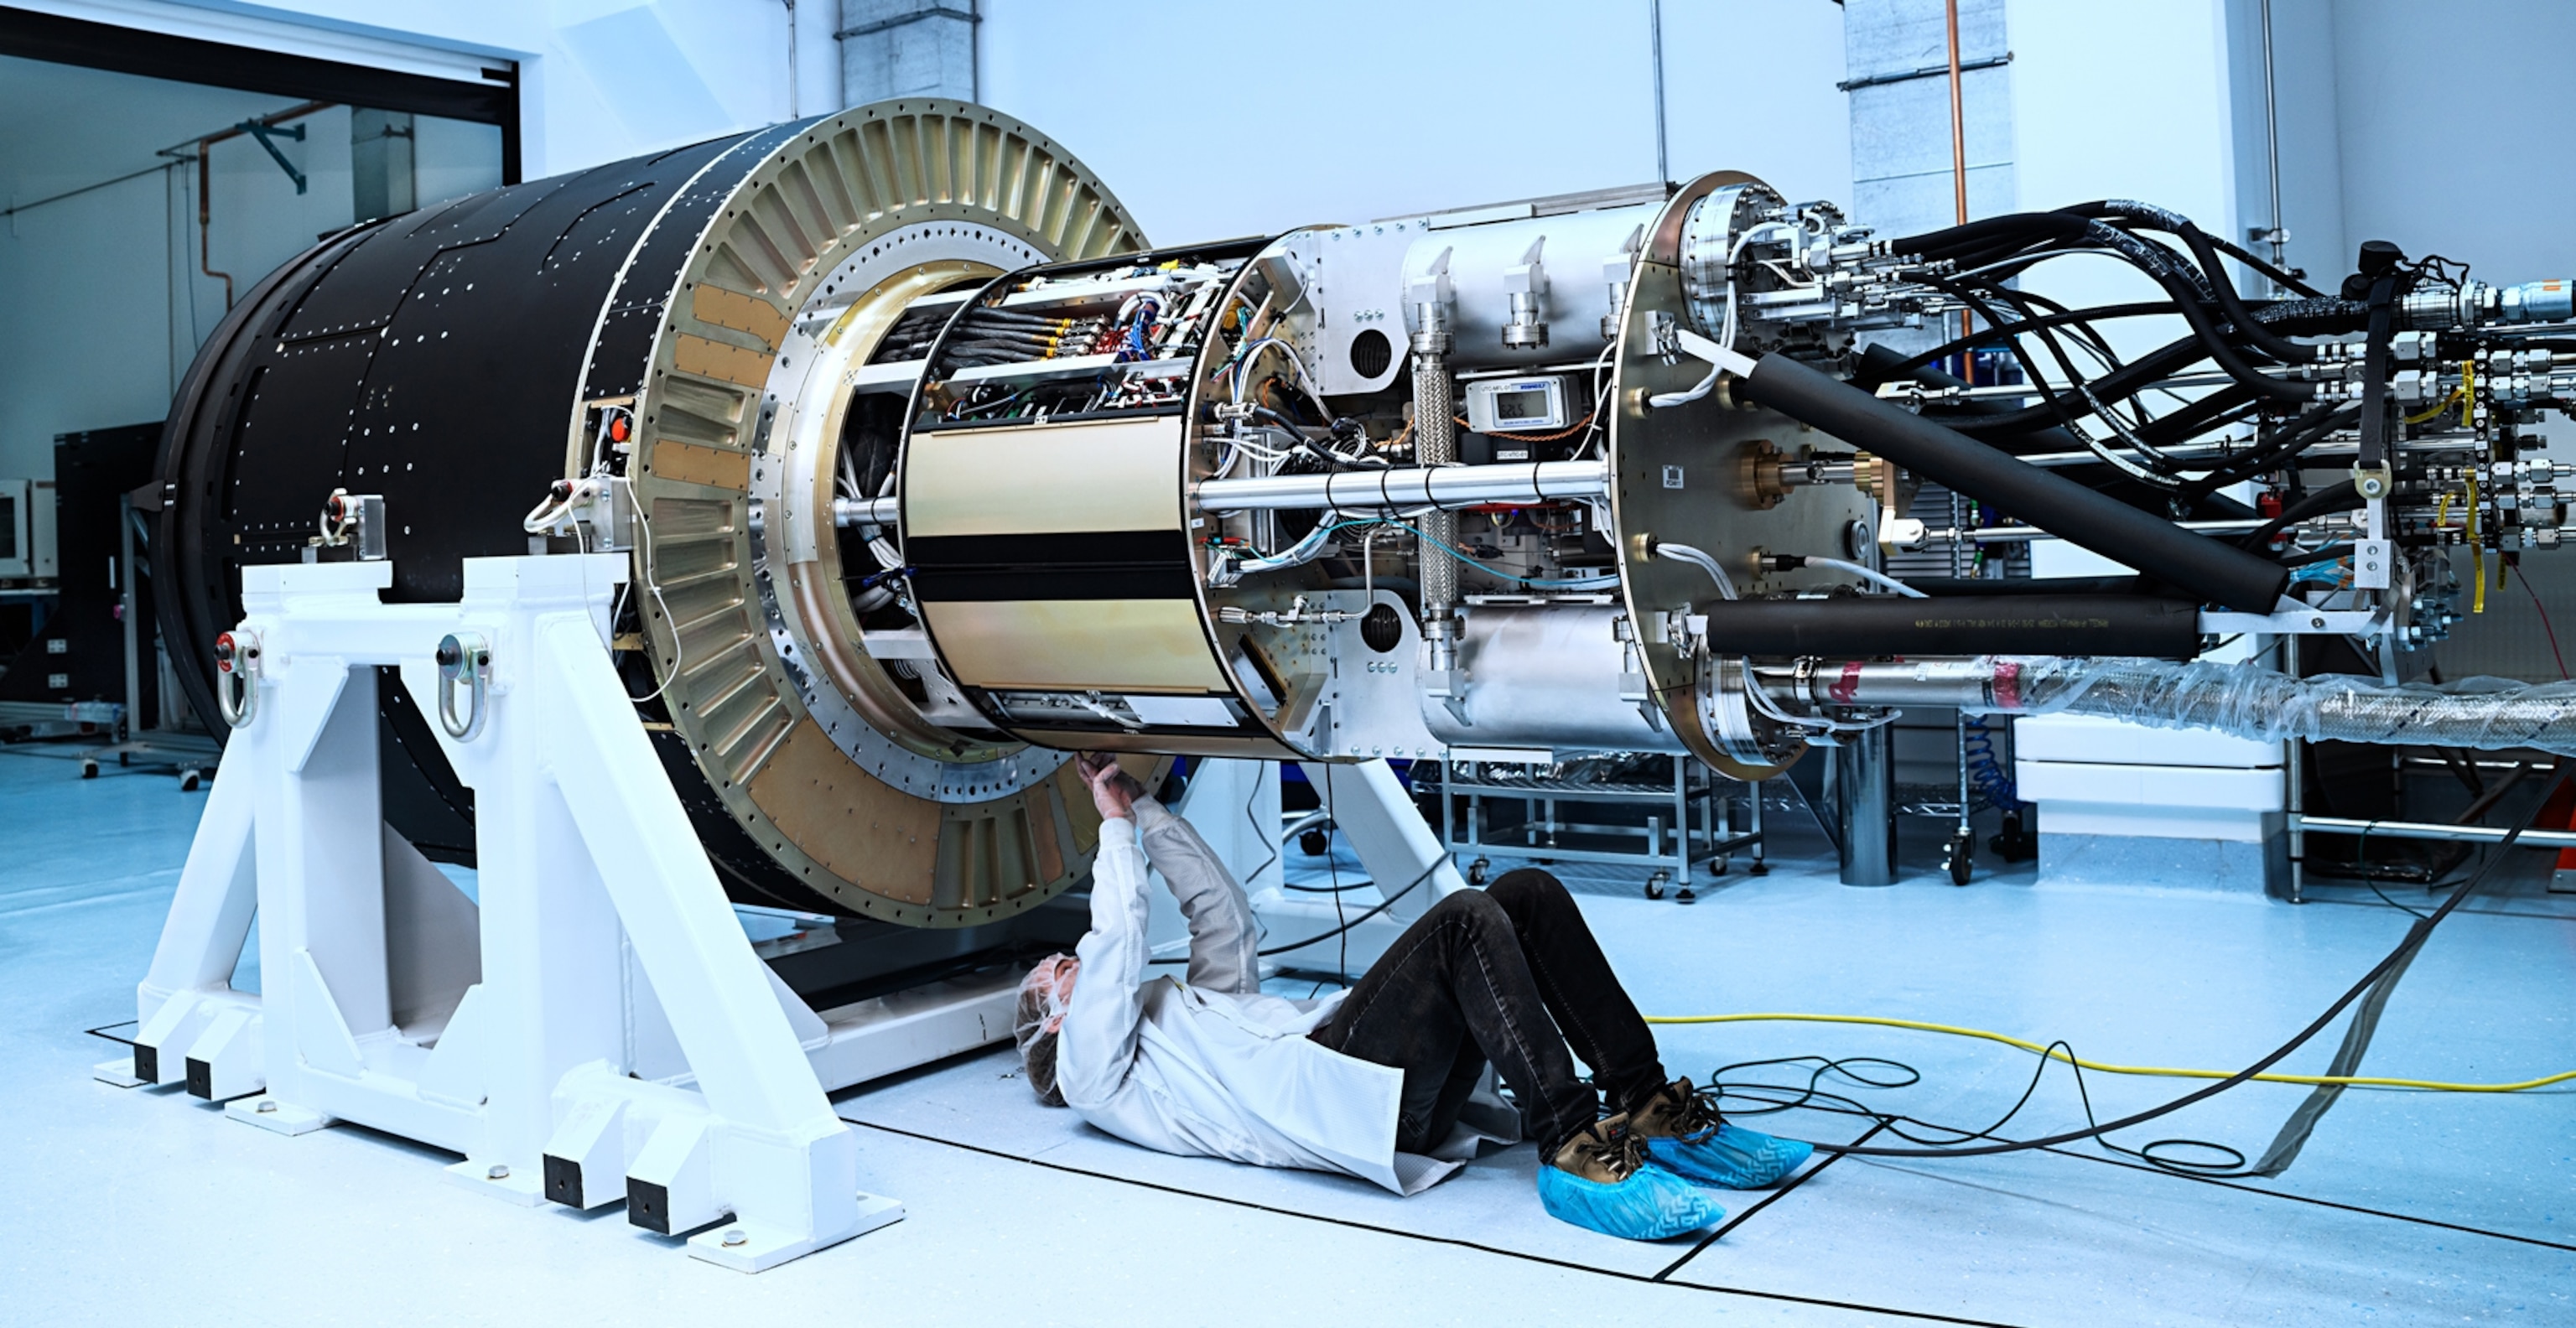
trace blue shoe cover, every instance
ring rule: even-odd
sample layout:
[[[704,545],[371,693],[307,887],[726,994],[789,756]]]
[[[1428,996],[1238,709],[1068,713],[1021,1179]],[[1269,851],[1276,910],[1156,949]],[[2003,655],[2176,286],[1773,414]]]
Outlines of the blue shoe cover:
[[[1653,1163],[1690,1180],[1732,1189],[1755,1189],[1776,1184],[1804,1163],[1813,1153],[1813,1145],[1802,1141],[1785,1140],[1738,1126],[1730,1122],[1686,1138],[1652,1138],[1644,1141]]]
[[[1616,1184],[1592,1181],[1545,1163],[1538,1170],[1537,1187],[1544,1210],[1554,1218],[1611,1236],[1634,1240],[1660,1240],[1709,1227],[1724,1219],[1725,1211],[1710,1196],[1682,1179],[1653,1165],[1643,1166]]]

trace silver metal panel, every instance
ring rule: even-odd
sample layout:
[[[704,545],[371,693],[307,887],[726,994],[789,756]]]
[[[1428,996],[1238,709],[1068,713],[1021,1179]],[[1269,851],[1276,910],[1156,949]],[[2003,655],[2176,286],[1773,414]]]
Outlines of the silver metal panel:
[[[1461,608],[1460,667],[1467,677],[1464,724],[1443,705],[1425,698],[1418,705],[1430,732],[1447,744],[1580,751],[1684,751],[1685,747],[1661,718],[1650,721],[1636,700],[1621,700],[1624,650],[1613,625],[1625,612],[1616,604],[1470,605]]]

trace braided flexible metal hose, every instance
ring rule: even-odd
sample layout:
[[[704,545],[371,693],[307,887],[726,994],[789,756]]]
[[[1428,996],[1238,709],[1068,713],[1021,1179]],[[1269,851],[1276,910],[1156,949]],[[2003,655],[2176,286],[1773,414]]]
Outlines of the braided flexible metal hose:
[[[2155,727],[2211,729],[2251,738],[2500,749],[2522,747],[2576,757],[2576,682],[2533,684],[2493,678],[2473,678],[2436,686],[2416,683],[2391,687],[2347,674],[2300,679],[2252,666],[2125,659],[1997,657],[1993,664],[1992,704],[1968,709],[2023,714],[2066,713],[2111,717]]]

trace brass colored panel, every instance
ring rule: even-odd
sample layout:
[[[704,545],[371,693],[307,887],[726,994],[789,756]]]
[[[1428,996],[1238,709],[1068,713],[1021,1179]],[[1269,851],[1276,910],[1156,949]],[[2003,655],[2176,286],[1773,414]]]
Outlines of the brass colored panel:
[[[702,322],[750,333],[772,348],[780,344],[789,324],[788,316],[768,301],[702,282],[693,290],[692,313]]]
[[[1025,804],[1031,837],[1036,877],[1042,882],[1050,882],[1064,875],[1065,866],[1060,835],[1058,801],[1053,783],[1042,783],[1029,790]]]
[[[1178,529],[1182,522],[1180,505],[1182,420],[1176,416],[1061,425],[943,431],[913,436],[904,464],[904,527],[907,537]]]
[[[915,222],[988,226],[1057,260],[1073,257],[1056,242],[1066,211],[1102,218],[1083,246],[1091,253],[1142,247],[1132,220],[1095,178],[1025,126],[968,103],[909,97],[830,116],[781,141],[691,242],[688,263],[663,295],[678,319],[662,333],[634,409],[645,426],[636,497],[652,515],[650,557],[639,559],[646,643],[672,709],[670,728],[689,748],[711,792],[784,876],[754,888],[798,882],[848,911],[911,925],[950,927],[980,924],[1036,906],[1081,875],[1097,842],[1097,818],[1078,779],[959,807],[953,846],[943,844],[943,805],[876,780],[794,702],[785,666],[759,620],[745,531],[755,410],[795,311],[812,305],[826,275],[851,253]],[[1178,530],[1181,518],[1176,443],[1153,473],[1160,528]],[[891,290],[867,297],[870,341],[910,299]],[[1044,188],[1024,188],[1021,162],[1048,162]],[[951,741],[934,744],[943,758],[982,759]],[[1149,782],[1163,759],[1141,756],[1129,765]],[[922,271],[930,286],[985,273]],[[833,570],[790,563],[790,578]],[[810,593],[829,598],[835,584],[825,575]],[[577,404],[570,425],[582,437],[587,421]],[[976,146],[962,159],[951,148],[963,136]],[[838,624],[847,604],[812,621]]]
[[[927,904],[932,894],[941,814],[938,806],[887,787],[853,765],[814,723],[801,721],[747,785],[748,795],[780,833],[831,873],[874,894],[911,904]]]
[[[755,389],[764,386],[774,356],[687,333],[680,333],[674,338],[672,365],[681,372],[727,381]]]
[[[1108,691],[1165,691],[1198,694],[1227,691],[1228,685],[1209,645],[1195,600],[1022,601],[929,603],[922,606],[935,644],[961,684],[1000,689],[1095,688]]]
[[[665,440],[657,444],[652,454],[652,470],[657,477],[669,481],[742,491],[748,488],[750,459],[747,454]]]

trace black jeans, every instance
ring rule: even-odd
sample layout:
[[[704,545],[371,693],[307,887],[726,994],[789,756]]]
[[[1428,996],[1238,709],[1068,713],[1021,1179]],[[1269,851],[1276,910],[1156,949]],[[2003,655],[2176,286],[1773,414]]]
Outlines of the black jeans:
[[[1388,949],[1312,1039],[1336,1051],[1405,1072],[1397,1141],[1400,1151],[1426,1152],[1448,1135],[1489,1060],[1519,1100],[1526,1132],[1549,1157],[1564,1139],[1595,1121],[1600,1101],[1576,1076],[1567,1043],[1622,1112],[1636,1108],[1667,1082],[1649,1030],[1619,983],[1566,889],[1547,871],[1524,869],[1507,873],[1485,890],[1460,892],[1437,902]]]

